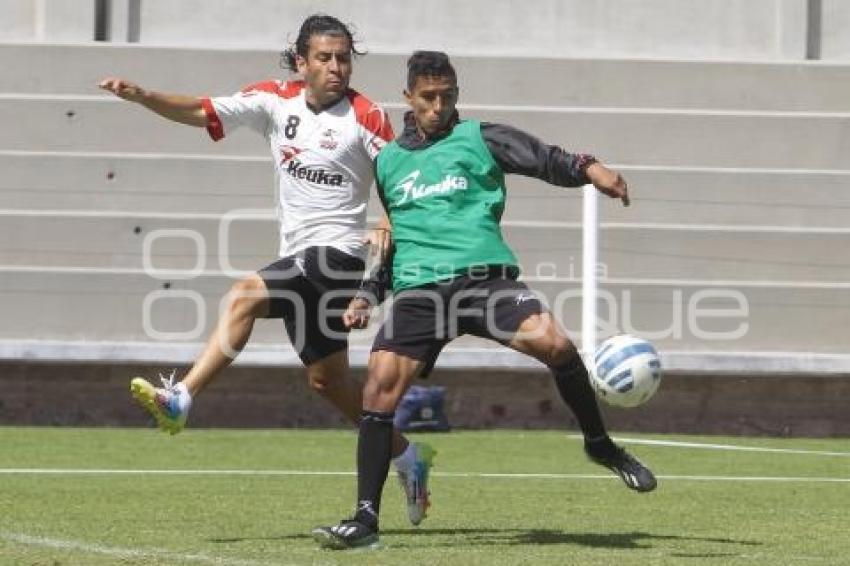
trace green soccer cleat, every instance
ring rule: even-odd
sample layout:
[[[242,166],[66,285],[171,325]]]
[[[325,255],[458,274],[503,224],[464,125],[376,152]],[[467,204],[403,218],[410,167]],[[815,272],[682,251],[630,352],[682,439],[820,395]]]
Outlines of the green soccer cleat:
[[[412,525],[418,526],[427,515],[427,511],[430,506],[430,493],[428,487],[429,474],[436,451],[429,445],[425,443],[413,443],[416,450],[416,462],[410,471],[397,470],[399,481],[405,492],[408,517]]]
[[[185,426],[192,400],[185,388],[174,384],[174,372],[169,379],[161,378],[163,387],[157,388],[145,379],[141,377],[136,377],[131,380],[130,388],[132,396],[154,417],[159,428],[173,435],[182,431]]]

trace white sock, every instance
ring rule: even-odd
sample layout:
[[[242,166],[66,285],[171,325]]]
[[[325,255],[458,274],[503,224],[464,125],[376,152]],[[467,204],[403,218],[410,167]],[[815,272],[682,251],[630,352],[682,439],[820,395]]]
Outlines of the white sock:
[[[417,457],[416,447],[415,447],[414,443],[409,443],[404,452],[392,460],[398,471],[408,471],[412,469],[415,464]]]
[[[179,394],[179,398],[185,410],[191,407],[192,401],[192,397],[188,390],[187,386],[181,381],[174,386],[174,390]]]

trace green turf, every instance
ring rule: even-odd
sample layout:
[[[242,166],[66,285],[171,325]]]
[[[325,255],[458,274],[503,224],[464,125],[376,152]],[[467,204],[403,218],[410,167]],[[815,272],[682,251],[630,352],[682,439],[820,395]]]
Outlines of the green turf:
[[[850,483],[818,483],[798,481],[727,481],[663,478],[656,493],[635,495],[617,479],[463,477],[463,472],[536,473],[600,475],[606,471],[585,461],[579,441],[556,432],[485,431],[424,436],[438,451],[432,486],[434,508],[418,530],[406,523],[400,491],[392,477],[385,492],[380,550],[352,552],[319,551],[308,534],[313,526],[333,523],[353,508],[355,479],[352,475],[240,475],[0,474],[0,564],[55,565],[146,564],[428,564],[567,564],[588,565],[633,564],[850,564]],[[355,435],[350,431],[235,431],[189,430],[173,438],[150,430],[110,429],[0,428],[0,467],[49,469],[354,471]],[[637,445],[630,447],[661,476],[698,476],[850,478],[850,456],[743,452]],[[652,436],[659,439],[850,453],[848,440],[764,439]]]

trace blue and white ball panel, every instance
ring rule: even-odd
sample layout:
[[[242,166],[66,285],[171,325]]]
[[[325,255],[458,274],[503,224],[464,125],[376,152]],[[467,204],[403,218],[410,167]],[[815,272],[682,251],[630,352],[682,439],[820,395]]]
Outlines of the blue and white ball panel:
[[[637,406],[650,398],[658,387],[661,375],[661,364],[655,348],[648,341],[629,335],[618,335],[610,338],[601,344],[594,355],[593,374],[597,389],[602,397],[610,404],[627,407]]]
[[[657,353],[653,346],[649,343],[641,340],[637,340],[630,344],[616,344],[624,341],[618,340],[607,344],[595,355],[596,374],[610,386],[624,393],[633,387],[633,379],[629,379],[631,376],[630,365],[624,363],[642,354],[649,354],[652,358],[647,360],[647,364],[655,369],[657,374],[656,378],[660,380],[660,364]]]

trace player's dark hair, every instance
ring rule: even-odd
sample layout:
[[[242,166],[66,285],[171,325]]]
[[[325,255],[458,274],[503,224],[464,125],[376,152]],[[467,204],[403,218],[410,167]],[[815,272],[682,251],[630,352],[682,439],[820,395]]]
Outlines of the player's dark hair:
[[[455,70],[451,63],[447,54],[443,52],[431,51],[415,51],[408,60],[407,65],[408,69],[407,86],[409,91],[412,90],[418,77],[424,76],[429,77],[447,77],[457,84],[457,78]]]
[[[281,66],[286,68],[293,72],[297,72],[296,57],[300,56],[304,58],[308,56],[310,38],[315,35],[327,35],[347,38],[351,52],[354,56],[365,54],[356,48],[352,33],[348,26],[335,17],[325,14],[313,14],[305,19],[301,26],[298,36],[294,43],[281,53]]]

